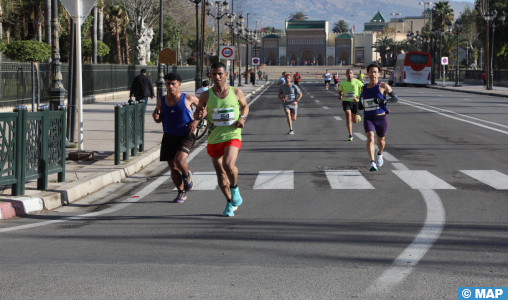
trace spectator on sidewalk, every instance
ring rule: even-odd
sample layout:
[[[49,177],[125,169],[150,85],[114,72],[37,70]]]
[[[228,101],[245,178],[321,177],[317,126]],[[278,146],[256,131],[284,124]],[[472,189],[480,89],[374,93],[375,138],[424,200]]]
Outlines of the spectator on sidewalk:
[[[255,86],[256,80],[256,75],[254,71],[251,71],[250,76],[250,80],[253,86]]]
[[[258,80],[262,80],[262,71],[260,70],[258,70]]]
[[[483,72],[482,76],[483,88],[487,87],[486,86],[486,82],[487,76],[486,72]]]
[[[144,100],[144,111],[145,113],[148,101],[149,96],[152,100],[155,96],[152,82],[150,78],[146,76],[148,70],[144,69],[141,69],[140,73],[141,74],[134,78],[131,87],[129,96],[130,100],[134,95],[136,101]]]

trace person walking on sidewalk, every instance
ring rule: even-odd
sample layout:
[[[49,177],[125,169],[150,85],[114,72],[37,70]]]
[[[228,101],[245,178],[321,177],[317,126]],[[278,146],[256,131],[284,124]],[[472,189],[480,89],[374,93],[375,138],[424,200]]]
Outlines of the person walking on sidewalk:
[[[209,129],[207,151],[212,160],[217,177],[219,186],[227,201],[226,207],[222,215],[228,217],[234,216],[234,212],[243,201],[239,191],[238,182],[238,170],[236,163],[241,146],[241,132],[245,125],[249,111],[247,103],[242,90],[228,85],[227,82],[228,75],[226,67],[223,63],[218,62],[211,65],[212,79],[214,83],[213,87],[206,92],[201,94],[197,108],[194,114],[195,121],[201,121],[206,115],[209,123]]]
[[[254,71],[251,71],[250,76],[250,80],[253,86],[255,86],[256,80],[256,75]]]
[[[486,72],[483,72],[482,76],[483,88],[487,87],[486,86],[486,82],[487,76]]]
[[[257,75],[258,73],[258,80],[261,81],[262,80],[262,76],[263,72],[260,70],[259,69]]]
[[[136,101],[144,100],[144,111],[145,113],[148,101],[149,96],[152,100],[155,96],[153,86],[151,79],[147,77],[147,73],[146,69],[141,69],[140,74],[134,78],[130,91],[129,98],[131,98],[134,96]]]
[[[160,157],[160,161],[167,161],[171,171],[171,177],[178,191],[177,197],[173,201],[176,203],[183,203],[187,198],[186,193],[192,190],[193,185],[192,178],[192,174],[188,167],[186,160],[195,143],[196,138],[194,132],[199,121],[192,120],[192,110],[191,105],[197,106],[199,102],[198,97],[188,94],[179,91],[182,79],[180,75],[176,73],[169,73],[164,76],[167,94],[161,98],[157,99],[157,106],[156,110],[153,114],[154,121],[158,123],[162,122],[164,132],[161,145]]]
[[[286,73],[285,84],[279,87],[279,91],[278,95],[279,99],[283,102],[282,105],[286,115],[290,131],[287,133],[291,135],[294,134],[293,128],[292,126],[292,122],[296,121],[298,104],[296,103],[302,98],[303,94],[299,87],[291,83],[291,75]]]
[[[358,102],[363,89],[363,85],[360,80],[354,78],[353,69],[347,69],[346,74],[347,80],[340,83],[339,88],[339,100],[342,100],[342,104],[344,112],[345,112],[347,129],[348,129],[349,137],[346,141],[353,141],[352,128],[352,123],[358,123],[361,119],[358,108]]]

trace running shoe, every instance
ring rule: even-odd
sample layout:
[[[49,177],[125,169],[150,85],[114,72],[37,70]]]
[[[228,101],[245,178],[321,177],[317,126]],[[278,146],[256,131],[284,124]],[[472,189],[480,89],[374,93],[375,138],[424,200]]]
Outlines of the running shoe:
[[[184,188],[185,192],[191,191],[193,187],[192,174],[190,170],[189,169],[187,176],[188,174],[188,177],[183,179]]]
[[[223,216],[228,217],[234,216],[234,213],[235,207],[229,202],[228,201],[225,209],[223,213]]]
[[[242,204],[243,201],[241,195],[240,197],[239,187],[235,187],[237,188],[232,188],[230,189],[231,193],[231,204],[235,207],[236,207]]]
[[[362,119],[360,115],[358,115],[358,122],[361,122]]]
[[[353,136],[351,136],[346,140],[349,141],[353,141]]]
[[[383,160],[382,153],[380,156],[377,152],[376,154],[376,163],[378,167],[381,167],[382,166],[384,162]]]
[[[293,129],[292,131],[291,129],[288,133],[289,135],[293,135],[294,133]]]
[[[378,169],[374,161],[373,163],[372,161],[369,171],[378,171]]]
[[[187,198],[185,191],[179,191],[177,197],[172,201],[175,203],[183,203]]]

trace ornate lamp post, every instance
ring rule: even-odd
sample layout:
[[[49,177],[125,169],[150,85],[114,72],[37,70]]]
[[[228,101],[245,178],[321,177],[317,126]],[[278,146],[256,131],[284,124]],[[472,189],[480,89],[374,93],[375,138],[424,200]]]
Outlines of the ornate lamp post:
[[[213,19],[217,20],[217,38],[218,36],[217,45],[217,54],[219,57],[220,45],[220,20],[224,17],[229,15],[229,2],[226,0],[223,1],[225,2],[216,1],[215,4],[217,11],[216,15],[214,15],[210,12],[212,4],[210,0],[206,0],[206,7],[207,15],[212,17]]]
[[[248,62],[249,54],[249,47],[250,41],[249,41],[252,35],[252,31],[248,29],[245,30],[246,46],[246,56],[245,71],[246,75],[245,76],[245,80],[244,84],[248,84],[248,72],[249,60]]]
[[[52,34],[51,35],[52,40],[51,44],[52,48],[51,77],[51,83],[48,91],[50,99],[50,110],[54,111],[58,110],[58,107],[64,105],[64,97],[66,91],[62,83],[63,77],[61,71],[61,67],[59,47],[59,34],[58,29],[59,25],[58,16],[58,0],[52,0],[51,5],[51,30]]]
[[[157,86],[157,99],[162,98],[163,94],[164,81],[163,64],[160,63],[160,58],[159,56],[158,71],[158,79],[156,84]],[[160,0],[160,14],[159,18],[160,23],[159,28],[159,51],[163,51],[163,0]]]
[[[436,52],[435,45],[435,40],[436,42],[435,36],[437,32],[438,31],[434,28],[432,28],[431,31],[431,56],[432,60],[431,71],[431,85],[436,84],[435,81],[435,60],[436,62],[435,56]]]
[[[495,19],[497,15],[497,11],[495,10],[488,13],[486,13],[482,15],[487,22],[488,26],[492,27],[492,37],[491,46],[490,61],[487,61],[488,66],[489,64],[489,69],[487,79],[487,90],[492,90],[493,88],[493,58],[494,36],[494,32],[497,27],[504,24],[505,23],[506,15],[504,11],[500,14],[500,18],[501,22],[496,25],[495,24]],[[487,54],[489,51],[489,49],[487,49]]]
[[[456,66],[455,81],[455,87],[459,87],[462,85],[459,85],[459,35],[463,28],[463,25],[461,21],[460,20],[456,20],[453,27],[453,33],[456,34],[457,42]]]
[[[200,88],[202,84],[201,73],[201,65],[199,51],[200,48],[199,45],[199,5],[201,1],[202,0],[189,0],[195,4],[196,14],[196,43],[197,47],[196,54],[196,69],[195,86],[195,90],[199,89]]]
[[[232,45],[234,48],[235,44],[235,30],[236,26],[235,21],[236,16],[235,13],[232,13],[228,15],[228,19],[225,25],[229,27],[231,31],[232,41]],[[232,64],[232,71],[230,71],[230,85],[233,86],[234,86],[234,76],[235,64],[233,59]],[[238,51],[236,55],[237,57],[238,55]]]
[[[424,24],[423,28],[425,29],[426,13],[426,5],[430,5],[433,3],[431,2],[419,2],[420,5],[424,5]]]
[[[238,48],[240,49],[241,44],[240,42],[240,38],[242,34],[243,34],[245,30],[244,25],[244,18],[242,13],[239,17],[237,24],[238,32]],[[241,77],[241,59],[239,55],[238,58],[239,64],[238,81],[238,85],[239,87],[242,86]]]
[[[395,12],[394,13],[390,13],[390,15],[393,15],[395,19],[394,22],[394,38],[393,40],[395,43],[396,39],[397,30],[396,28],[397,22],[396,24],[397,20],[396,22],[397,15],[401,15],[401,13]],[[397,50],[395,47],[395,52],[396,54]]]

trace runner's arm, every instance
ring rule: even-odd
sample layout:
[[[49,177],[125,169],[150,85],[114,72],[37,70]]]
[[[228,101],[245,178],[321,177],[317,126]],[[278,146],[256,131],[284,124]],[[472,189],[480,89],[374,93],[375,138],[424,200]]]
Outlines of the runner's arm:
[[[156,102],[156,106],[157,114],[154,110],[154,113],[152,115],[153,118],[156,123],[160,123],[159,118],[160,120],[161,106],[161,98],[158,98]]]
[[[195,111],[193,116],[195,120],[199,121],[206,117],[207,113],[206,108],[207,102],[209,98],[209,94],[205,92],[201,94],[199,99],[198,104]]]
[[[235,93],[235,96],[239,102],[240,107],[240,118],[233,124],[233,126],[238,128],[242,128],[244,127],[245,119],[241,118],[242,116],[247,117],[249,113],[249,107],[247,103],[243,93],[241,89],[236,88],[234,89]]]
[[[283,93],[281,88],[279,88],[278,98],[283,102],[286,100],[283,98]]]
[[[192,105],[196,106],[196,108],[199,104],[199,100],[196,96],[188,94],[186,94],[186,104],[188,104],[188,106],[186,106],[192,110]],[[188,128],[188,133],[190,133],[194,132],[196,128],[199,121],[199,120],[194,119],[194,120],[190,122],[187,124]]]

